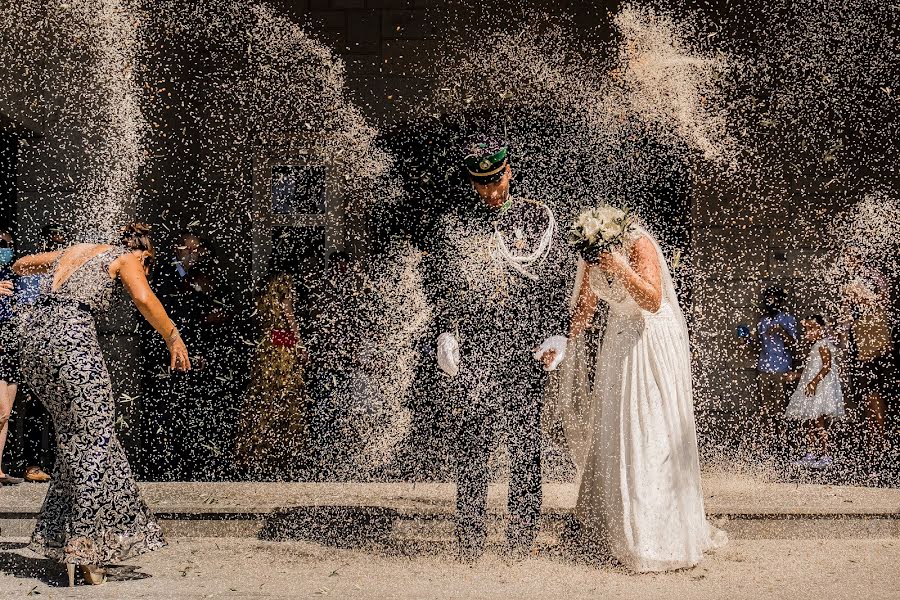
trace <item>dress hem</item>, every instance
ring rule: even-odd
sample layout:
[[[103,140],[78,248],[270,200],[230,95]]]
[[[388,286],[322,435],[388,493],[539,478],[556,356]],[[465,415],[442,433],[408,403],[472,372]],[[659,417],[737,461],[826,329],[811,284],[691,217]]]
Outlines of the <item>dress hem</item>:
[[[140,536],[131,536],[135,538],[143,537],[140,541],[135,541],[132,545],[122,541],[115,546],[105,543],[98,543],[92,538],[79,538],[93,544],[96,549],[79,551],[68,550],[63,546],[56,545],[41,539],[32,539],[28,546],[30,550],[61,563],[69,563],[79,565],[103,565],[128,560],[147,553],[161,549],[167,545],[160,530]]]

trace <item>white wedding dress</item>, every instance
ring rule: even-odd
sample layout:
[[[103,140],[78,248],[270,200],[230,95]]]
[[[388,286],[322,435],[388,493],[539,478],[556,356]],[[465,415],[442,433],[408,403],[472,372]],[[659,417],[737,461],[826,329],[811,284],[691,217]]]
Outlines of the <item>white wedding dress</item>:
[[[592,289],[610,308],[587,404],[575,385],[561,385],[569,390],[555,400],[580,473],[576,513],[588,536],[598,538],[623,565],[637,572],[670,570],[697,565],[705,551],[727,542],[726,536],[707,522],[702,494],[692,398],[691,369],[687,327],[677,299],[669,270],[657,243],[647,233],[642,231],[656,246],[660,264],[663,294],[661,308],[654,314],[640,308],[618,280],[610,284],[597,268],[590,271]],[[560,376],[572,378],[581,367],[570,364],[563,368]]]

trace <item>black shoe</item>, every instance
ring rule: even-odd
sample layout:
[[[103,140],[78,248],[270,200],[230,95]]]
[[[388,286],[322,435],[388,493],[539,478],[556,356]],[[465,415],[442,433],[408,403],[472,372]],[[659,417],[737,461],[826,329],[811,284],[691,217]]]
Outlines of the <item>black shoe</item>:
[[[478,561],[484,553],[484,544],[470,541],[464,541],[460,540],[459,542],[458,559],[461,563],[470,565]]]
[[[520,562],[528,558],[534,554],[534,549],[532,545],[528,544],[511,544],[508,548],[507,555],[510,560],[516,562]]]

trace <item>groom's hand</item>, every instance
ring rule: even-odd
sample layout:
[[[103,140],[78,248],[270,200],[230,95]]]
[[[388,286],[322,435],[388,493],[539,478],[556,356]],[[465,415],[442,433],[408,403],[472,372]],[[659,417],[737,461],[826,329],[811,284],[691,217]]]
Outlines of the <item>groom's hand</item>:
[[[459,374],[460,358],[459,346],[456,339],[451,333],[445,332],[438,337],[437,344],[437,361],[439,368],[452,378]]]
[[[534,358],[543,362],[545,371],[552,371],[556,369],[565,357],[568,339],[566,336],[556,335],[549,338],[542,343],[534,352]]]

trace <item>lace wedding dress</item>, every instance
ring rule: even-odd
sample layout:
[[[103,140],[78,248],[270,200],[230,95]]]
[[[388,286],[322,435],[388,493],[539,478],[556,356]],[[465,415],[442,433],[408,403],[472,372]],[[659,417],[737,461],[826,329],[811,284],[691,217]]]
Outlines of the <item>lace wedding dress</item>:
[[[727,542],[726,534],[712,527],[706,519],[700,481],[699,461],[692,401],[691,367],[687,328],[664,257],[655,240],[643,231],[656,247],[661,270],[663,297],[660,309],[655,314],[641,309],[619,281],[609,282],[597,268],[589,272],[591,288],[610,308],[587,407],[578,402],[578,393],[559,399],[563,422],[580,474],[576,512],[588,535],[601,541],[615,558],[635,572],[662,571],[693,566],[701,560],[704,552]]]

